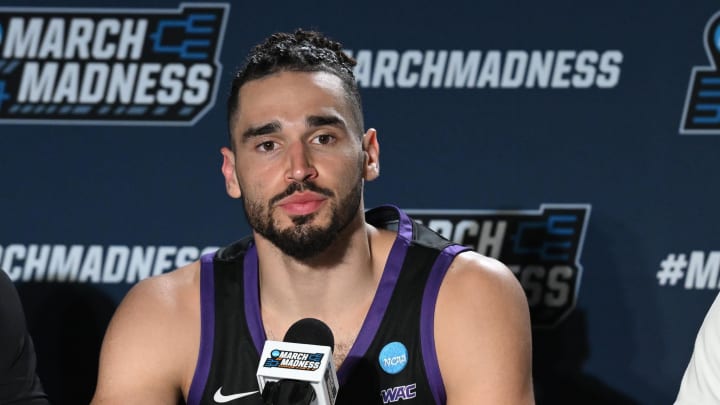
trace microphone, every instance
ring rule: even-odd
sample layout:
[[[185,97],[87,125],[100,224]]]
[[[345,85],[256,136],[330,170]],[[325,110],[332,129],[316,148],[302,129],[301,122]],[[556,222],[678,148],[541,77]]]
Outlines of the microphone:
[[[313,318],[306,318],[298,321],[289,328],[282,342],[269,340],[265,342],[257,372],[257,379],[264,403],[268,405],[334,405],[338,390],[338,382],[332,355],[334,344],[334,337],[329,327],[321,321]]]

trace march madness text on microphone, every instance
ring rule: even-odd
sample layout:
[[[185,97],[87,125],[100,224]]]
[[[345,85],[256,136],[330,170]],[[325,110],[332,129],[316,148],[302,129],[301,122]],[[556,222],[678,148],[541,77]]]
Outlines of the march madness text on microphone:
[[[290,327],[282,342],[268,340],[265,343],[257,371],[258,384],[265,403],[280,405],[298,404],[317,405],[334,405],[338,390],[338,382],[332,355],[332,349],[334,345],[334,338],[328,326],[321,321],[311,318],[299,320]],[[300,398],[296,401],[288,401],[289,396]]]

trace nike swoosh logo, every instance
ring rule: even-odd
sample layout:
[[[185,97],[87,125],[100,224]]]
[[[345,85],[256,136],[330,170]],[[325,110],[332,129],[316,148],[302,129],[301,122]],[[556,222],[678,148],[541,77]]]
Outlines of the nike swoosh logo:
[[[260,391],[256,391],[234,394],[228,395],[224,395],[221,393],[222,385],[215,393],[213,398],[216,403],[226,403],[238,399],[249,396]]]

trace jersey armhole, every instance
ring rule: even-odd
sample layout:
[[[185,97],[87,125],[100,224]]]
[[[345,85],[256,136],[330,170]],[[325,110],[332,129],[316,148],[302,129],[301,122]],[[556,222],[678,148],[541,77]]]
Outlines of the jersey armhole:
[[[214,267],[213,265],[214,253],[209,253],[201,256],[200,284],[201,335],[197,362],[191,385],[188,392],[187,405],[199,405],[206,386],[212,360],[215,322],[214,281]]]
[[[436,404],[446,404],[446,392],[439,365],[434,336],[434,329],[435,309],[440,287],[447,271],[455,257],[460,253],[470,249],[460,245],[449,245],[440,254],[434,263],[423,294],[421,312],[420,330],[422,355],[428,383]]]

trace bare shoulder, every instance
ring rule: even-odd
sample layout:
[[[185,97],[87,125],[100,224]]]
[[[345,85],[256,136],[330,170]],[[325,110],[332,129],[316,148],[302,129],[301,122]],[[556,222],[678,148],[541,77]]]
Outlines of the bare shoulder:
[[[500,403],[533,404],[531,369],[531,340],[529,310],[524,291],[514,274],[501,262],[474,252],[464,252],[457,256],[448,271],[440,290],[435,313],[435,329],[436,347],[441,371],[448,395],[448,404],[472,403],[477,404],[495,404]],[[468,358],[472,358],[473,367],[467,367]]]
[[[527,306],[525,295],[515,275],[501,262],[473,251],[467,251],[458,255],[451,264],[443,283],[443,289],[454,292],[446,298],[450,298],[457,295],[468,294],[471,302],[480,303],[503,302],[509,304]],[[468,304],[467,300],[462,303]]]
[[[131,403],[136,399],[146,403],[148,398],[153,398],[153,403],[175,403],[192,378],[199,342],[199,263],[196,262],[168,273],[143,280],[131,288],[116,311],[107,330],[102,347],[97,388],[93,404]]]
[[[529,330],[529,310],[525,294],[515,275],[502,263],[495,259],[468,250],[458,255],[451,265],[442,284],[438,298],[436,316],[436,326],[442,326],[446,324],[464,324],[468,335],[474,339],[495,334],[510,334],[512,338],[525,335]],[[439,328],[438,332],[442,333],[445,329]],[[481,336],[472,336],[477,332]],[[452,334],[456,336],[463,334]]]
[[[199,264],[196,262],[165,274],[151,277],[141,281],[131,288],[116,311],[107,332],[106,339],[113,338],[115,333],[134,332],[147,327],[152,333],[148,338],[168,333],[168,328],[174,325],[183,324],[191,320],[193,313],[198,310],[199,290]]]
[[[155,312],[163,313],[168,309],[179,310],[190,305],[187,298],[199,294],[199,262],[195,262],[171,272],[145,279],[141,281],[131,288],[118,309],[119,315],[139,306],[148,311],[139,313],[129,311],[134,315],[151,315]]]

